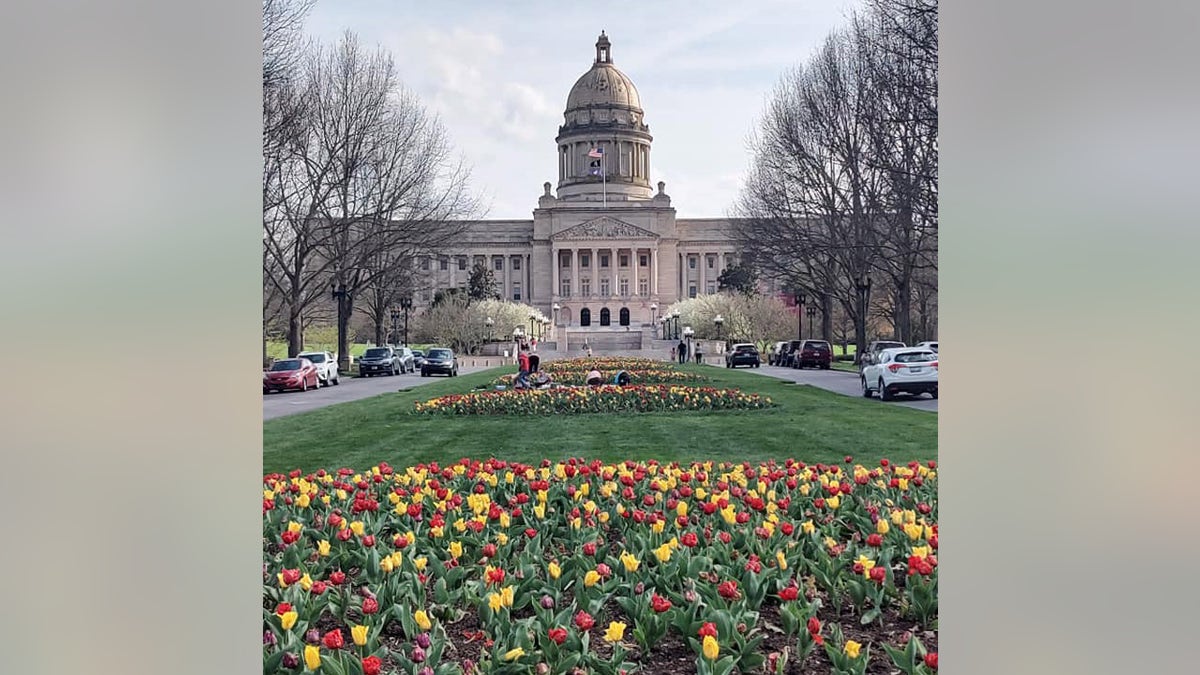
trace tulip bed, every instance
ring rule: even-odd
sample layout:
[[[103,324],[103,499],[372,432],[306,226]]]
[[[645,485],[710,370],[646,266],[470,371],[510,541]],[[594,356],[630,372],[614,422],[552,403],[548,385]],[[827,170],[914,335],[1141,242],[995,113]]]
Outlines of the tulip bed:
[[[748,410],[768,408],[774,405],[769,398],[732,389],[667,385],[633,385],[629,386],[603,385],[592,387],[564,388],[525,391],[519,390],[490,391],[449,395],[414,404],[414,413],[440,415],[522,415],[639,412],[666,412],[707,410]]]
[[[633,384],[666,384],[671,383],[682,384],[710,382],[711,379],[698,374],[669,369],[639,369],[631,370],[625,369],[630,376]],[[541,370],[549,374],[554,382],[561,385],[582,386],[586,385],[586,378],[589,371],[575,370],[556,371],[549,368],[541,368]],[[499,377],[491,382],[492,387],[497,385],[512,386],[515,379],[515,374],[510,374]],[[599,371],[604,381],[611,383],[618,370],[611,371]]]
[[[656,463],[542,462],[537,466],[465,459],[450,466],[421,465],[398,471],[382,463],[359,473],[347,469],[265,476],[263,511],[264,673],[292,673],[448,675],[463,673],[789,673],[933,673],[937,667],[937,484],[935,463],[863,467],[848,458],[843,466],[807,466],[802,463],[660,465]]]

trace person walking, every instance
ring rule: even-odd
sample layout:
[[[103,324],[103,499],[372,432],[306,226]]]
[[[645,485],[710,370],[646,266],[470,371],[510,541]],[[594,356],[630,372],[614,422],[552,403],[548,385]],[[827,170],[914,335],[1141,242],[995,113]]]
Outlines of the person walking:
[[[670,357],[673,362],[677,360],[676,351],[677,351],[677,347],[673,345],[670,352]]]
[[[695,348],[695,362],[701,365],[703,356],[702,352],[702,348],[699,342],[697,342]]]
[[[519,371],[515,383],[517,388],[528,388],[529,385],[528,378],[530,370],[530,359],[526,350],[523,346],[518,353],[518,367]]]
[[[687,344],[681,340],[677,347],[678,361],[681,365],[687,362]]]

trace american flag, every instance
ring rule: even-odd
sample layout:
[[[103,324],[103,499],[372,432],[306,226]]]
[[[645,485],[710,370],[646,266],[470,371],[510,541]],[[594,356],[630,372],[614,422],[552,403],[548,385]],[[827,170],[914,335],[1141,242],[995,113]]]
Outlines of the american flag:
[[[598,147],[594,147],[589,150],[588,157],[593,158],[603,158],[603,149]]]

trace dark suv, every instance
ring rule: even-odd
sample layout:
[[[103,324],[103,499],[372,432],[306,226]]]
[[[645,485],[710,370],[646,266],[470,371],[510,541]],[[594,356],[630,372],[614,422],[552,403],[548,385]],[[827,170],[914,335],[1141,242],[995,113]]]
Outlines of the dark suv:
[[[359,361],[359,376],[364,377],[378,374],[397,375],[401,373],[402,369],[400,358],[391,347],[375,347],[367,349]]]
[[[822,369],[830,369],[832,361],[832,346],[824,340],[804,340],[799,352],[792,359],[793,368],[802,368],[810,366]]]
[[[754,368],[760,367],[761,362],[758,350],[754,344],[748,343],[741,343],[732,345],[730,351],[726,353],[726,368],[734,368],[740,365],[744,365]]]
[[[459,365],[453,350],[446,348],[433,348],[428,350],[425,357],[425,361],[421,367],[421,377],[427,377],[435,373],[439,373],[454,377],[458,376],[458,371]]]

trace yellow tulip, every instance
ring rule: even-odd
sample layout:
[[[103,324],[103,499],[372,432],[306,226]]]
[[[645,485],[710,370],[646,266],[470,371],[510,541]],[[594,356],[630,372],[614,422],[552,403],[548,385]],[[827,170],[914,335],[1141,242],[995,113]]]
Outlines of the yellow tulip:
[[[545,519],[546,506],[542,504],[538,504],[533,507],[534,515],[539,519]]]
[[[508,528],[511,524],[511,518],[507,512],[502,512],[499,519],[500,526],[503,528]]]
[[[924,529],[922,526],[911,523],[906,523],[904,526],[904,530],[910,539],[915,541],[921,538],[924,533]]]
[[[350,524],[350,528],[355,536],[363,536],[365,529],[365,524],[361,521],[355,521]]]
[[[306,573],[301,577],[300,584],[304,591],[308,591],[312,589],[313,581],[310,575]]]
[[[852,659],[858,658],[861,648],[861,644],[849,639],[845,644],[844,649],[845,653]]]
[[[668,544],[663,544],[654,551],[657,558],[662,564],[668,562],[672,554],[672,547]]]
[[[801,526],[802,532],[805,534],[812,534],[815,530],[815,524],[810,520],[802,523]]]
[[[285,630],[289,630],[294,626],[298,619],[298,612],[291,610],[286,612],[280,616],[281,627]]]
[[[264,490],[264,500],[273,500],[275,496],[274,492],[270,490]]]
[[[908,490],[909,485],[908,484],[908,479],[904,478],[900,478],[898,481],[898,485],[899,489],[903,491]]]
[[[705,635],[703,642],[702,649],[704,657],[711,661],[715,661],[719,656],[719,644],[715,638],[710,635]]]
[[[776,556],[777,563],[780,570],[787,570],[787,562],[785,557],[782,551],[777,551]]]
[[[498,533],[496,538],[499,545],[502,546],[507,544],[509,539],[508,535],[502,532]]]
[[[380,569],[386,573],[389,573],[393,571],[395,566],[390,556],[385,556],[380,561]]]
[[[923,558],[929,556],[930,548],[927,546],[913,546],[912,549],[912,555],[914,556]]]
[[[620,557],[620,560],[628,572],[636,572],[640,564],[637,558],[627,552],[623,552]]]
[[[321,663],[319,647],[312,645],[306,645],[304,649],[304,658],[306,666],[309,670],[315,671],[319,668]]]
[[[414,614],[414,619],[416,623],[423,631],[429,631],[432,627],[432,623],[424,610],[417,610]]]
[[[456,541],[449,544],[448,550],[453,559],[457,559],[461,556],[463,552],[463,548],[461,542]]]
[[[510,607],[513,605],[515,598],[515,588],[512,586],[503,587],[500,592],[501,602],[503,606]]]
[[[363,646],[367,643],[368,627],[364,625],[353,625],[350,630],[354,644],[358,646]]]
[[[658,534],[662,533],[665,528],[665,520],[657,520],[651,527],[653,533]]]
[[[324,505],[329,505],[331,502],[331,498],[329,495],[325,495],[321,497],[321,500]]]
[[[888,533],[890,529],[890,527],[886,519],[881,519],[877,521],[876,530],[878,534],[884,535]]]
[[[551,579],[558,579],[561,574],[561,569],[559,565],[555,561],[551,561],[548,566],[549,575]]]
[[[347,498],[347,492],[343,489],[338,489],[336,493],[337,499],[344,502]]]
[[[589,570],[585,575],[584,581],[585,587],[591,587],[595,585],[599,582],[601,578],[598,572],[594,570]]]
[[[402,551],[395,551],[388,557],[391,559],[393,566],[397,568],[401,566],[402,560]]]
[[[810,491],[810,486],[806,483],[801,485],[799,489],[801,494],[804,496],[808,495]]]
[[[304,527],[302,525],[293,521],[289,521],[287,528],[287,532],[288,531],[292,533],[300,533]]]
[[[688,511],[688,507],[687,502],[681,501],[677,503],[676,511],[677,515],[686,517]]]
[[[306,493],[300,495],[295,502],[297,506],[301,508],[309,508],[311,497]]]
[[[495,593],[490,593],[487,597],[487,599],[489,606],[493,612],[497,612],[502,608],[502,603],[501,599],[499,595]]]
[[[907,523],[912,524],[916,522],[916,512],[912,510],[903,510],[904,521]]]
[[[837,509],[840,504],[840,496],[833,496],[826,500],[826,504],[828,505],[830,509]]]
[[[582,521],[581,517],[575,517],[570,522],[573,529],[581,529]]]
[[[519,658],[525,654],[523,648],[518,647],[505,653],[503,657],[504,661],[513,661]]]
[[[598,518],[600,523],[605,524],[609,522],[610,518],[610,513],[606,511],[599,513]]]
[[[322,540],[318,542],[318,552],[320,556],[326,556],[330,555],[331,545],[328,540]]]
[[[434,538],[442,538],[444,535],[444,528],[441,526],[430,527],[430,532]]]
[[[605,640],[611,643],[619,642],[623,637],[626,628],[626,624],[622,622],[614,622],[616,621],[610,623],[610,624],[604,635]]]
[[[423,572],[426,568],[428,561],[426,557],[414,558],[413,563],[418,572]]]

